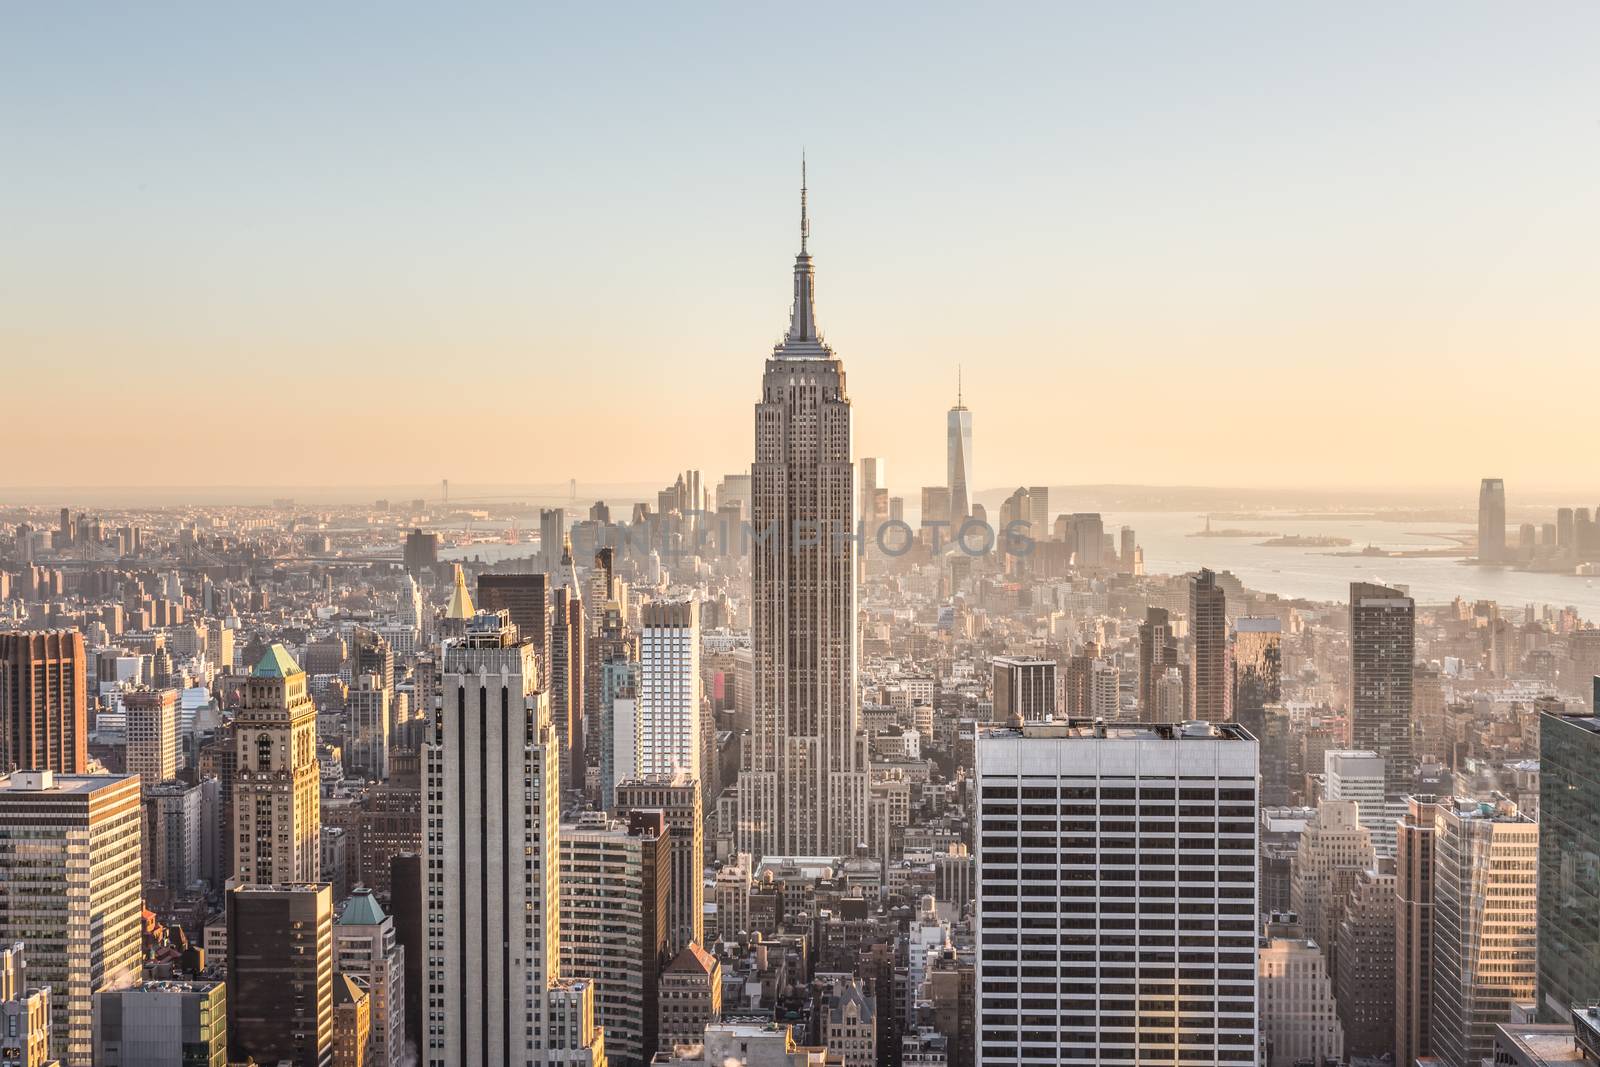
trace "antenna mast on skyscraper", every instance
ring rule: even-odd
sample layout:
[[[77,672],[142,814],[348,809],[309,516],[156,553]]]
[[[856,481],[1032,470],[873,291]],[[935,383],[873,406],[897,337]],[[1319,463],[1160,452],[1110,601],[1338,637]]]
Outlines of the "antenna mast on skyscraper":
[[[805,254],[807,250],[807,242],[809,234],[809,225],[807,200],[806,160],[804,148],[802,154],[801,222],[801,253]]]

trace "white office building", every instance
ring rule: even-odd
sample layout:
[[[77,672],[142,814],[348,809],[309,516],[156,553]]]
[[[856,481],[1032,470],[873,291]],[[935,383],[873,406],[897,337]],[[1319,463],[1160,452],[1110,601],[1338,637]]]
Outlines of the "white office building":
[[[1324,752],[1324,781],[1323,800],[1351,800],[1357,803],[1359,822],[1370,834],[1374,851],[1378,857],[1394,857],[1396,849],[1396,821],[1403,816],[1405,809],[1404,797],[1386,801],[1385,788],[1387,765],[1385,760],[1374,751],[1331,750]]]
[[[1076,721],[981,730],[976,740],[978,925],[977,1067],[1022,1067],[1029,1064],[1255,1064],[1257,1051],[1256,927],[1257,743],[1233,723],[1110,724]]]
[[[692,599],[680,601],[653,601],[643,606],[640,650],[638,770],[632,777],[686,773],[699,780],[701,761],[701,693],[698,603]]]

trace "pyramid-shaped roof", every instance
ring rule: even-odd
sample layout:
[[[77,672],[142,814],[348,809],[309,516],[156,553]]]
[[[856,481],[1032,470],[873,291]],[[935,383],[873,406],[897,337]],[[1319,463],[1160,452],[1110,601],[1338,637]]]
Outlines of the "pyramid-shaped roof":
[[[370,889],[359,889],[354,892],[347,902],[343,912],[338,920],[338,925],[376,926],[382,923],[386,916]]]
[[[709,975],[717,965],[716,959],[701,946],[691,941],[668,965],[667,971],[680,973],[686,971],[697,972]]]
[[[281,643],[272,643],[252,672],[254,677],[273,678],[286,678],[293,674],[302,673],[301,668]]]

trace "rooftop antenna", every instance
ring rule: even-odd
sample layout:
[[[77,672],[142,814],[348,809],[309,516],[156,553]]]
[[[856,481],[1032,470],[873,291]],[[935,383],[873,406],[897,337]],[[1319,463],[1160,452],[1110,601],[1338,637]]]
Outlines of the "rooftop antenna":
[[[809,236],[809,224],[807,200],[806,160],[804,148],[802,154],[801,222],[801,253],[805,254],[807,250],[807,240]]]
[[[962,405],[962,389],[961,364],[958,362],[958,401],[957,406],[959,409]]]

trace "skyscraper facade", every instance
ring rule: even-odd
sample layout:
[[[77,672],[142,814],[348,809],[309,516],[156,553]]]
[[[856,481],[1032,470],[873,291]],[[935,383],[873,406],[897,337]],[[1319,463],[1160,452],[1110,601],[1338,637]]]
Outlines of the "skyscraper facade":
[[[970,410],[963,405],[958,388],[958,402],[947,412],[947,483],[950,505],[949,520],[957,527],[970,515],[975,488],[972,465],[972,418]]]
[[[1468,1067],[1493,1057],[1495,1026],[1511,1021],[1515,1004],[1534,998],[1537,906],[1538,824],[1512,807],[1452,797],[1439,802],[1435,815],[1432,1055],[1447,1067]]]
[[[1353,748],[1374,752],[1386,760],[1386,796],[1402,797],[1411,791],[1413,771],[1413,733],[1414,601],[1399,590],[1368,583],[1352,583],[1350,593],[1351,698],[1351,731]]]
[[[491,612],[506,610],[519,630],[523,639],[532,643],[536,652],[543,686],[549,685],[550,634],[549,583],[547,573],[483,573],[477,577],[477,608]]]
[[[1496,478],[1484,478],[1481,483],[1478,510],[1478,559],[1485,561],[1501,561],[1507,558],[1505,537],[1506,517],[1505,489],[1503,480]]]
[[[1281,621],[1275,617],[1241,616],[1235,620],[1230,660],[1232,717],[1258,739],[1263,738],[1265,707],[1282,700],[1282,678]]]
[[[1043,721],[1057,714],[1057,665],[1054,660],[1011,657],[997,657],[992,660],[993,719],[997,722],[1010,724],[1014,716],[1026,721]]]
[[[550,718],[555,730],[562,761],[561,775],[578,789],[582,786],[585,766],[583,722],[585,660],[585,640],[584,607],[577,585],[562,584],[553,592],[550,648],[551,664],[548,689]]]
[[[126,718],[126,771],[140,775],[146,788],[176,777],[179,769],[181,749],[178,731],[178,693],[174,688],[133,690],[122,695]]]
[[[26,944],[28,986],[51,988],[53,1048],[67,1067],[91,1067],[93,995],[100,990],[133,984],[142,973],[140,781],[134,776],[69,776],[41,771],[18,771],[0,778],[0,926],[0,945]]]
[[[616,787],[616,811],[624,818],[634,811],[659,811],[664,815],[669,836],[671,869],[668,900],[667,941],[669,951],[676,954],[689,944],[704,944],[704,896],[705,874],[703,801],[700,783],[685,772],[669,776],[660,776],[623,782]]]
[[[1177,643],[1172,630],[1168,611],[1164,608],[1148,607],[1145,621],[1139,625],[1139,656],[1138,695],[1141,721],[1156,721],[1157,687],[1169,669],[1177,665],[1178,652]]]
[[[1190,719],[1220,722],[1231,719],[1231,682],[1228,669],[1228,633],[1225,591],[1218,585],[1214,572],[1203,568],[1189,581],[1189,620],[1191,640],[1190,688]]]
[[[535,653],[503,612],[480,614],[468,622],[462,636],[445,643],[440,703],[424,744],[426,874],[424,903],[427,982],[424,1062],[431,1067],[479,1067],[594,1062],[598,1049],[566,1047],[568,1028],[555,1025],[558,1006],[563,1017],[574,1007],[569,996],[593,997],[588,987],[559,987],[559,903],[558,846],[560,751],[544,691],[539,688]]]
[[[63,774],[83,774],[87,769],[87,692],[86,659],[82,634],[74,629],[0,633],[0,772],[10,769],[47,769]]]
[[[237,885],[228,891],[226,904],[227,940],[227,995],[229,1055],[232,1062],[291,1063],[299,1067],[330,1067],[333,1060],[334,980],[332,888],[325,883],[288,885]]]
[[[307,688],[307,676],[281,644],[272,644],[245,681],[243,703],[234,723],[236,762],[233,790],[234,874],[238,882],[287,885],[318,881],[320,873],[320,769],[317,757],[316,708]]]
[[[1590,715],[1568,716],[1542,713],[1539,732],[1540,758],[1538,953],[1537,1009],[1544,1020],[1566,1022],[1573,1008],[1600,1002],[1600,826],[1596,826],[1596,813],[1600,811],[1600,720]]]
[[[1395,1063],[1414,1064],[1419,1057],[1431,1055],[1434,843],[1435,804],[1433,797],[1411,796],[1406,811],[1397,824],[1395,960]]]
[[[648,776],[684,773],[698,781],[701,767],[701,690],[699,604],[693,599],[677,601],[651,601],[641,610],[638,773]]]
[[[767,361],[755,419],[756,456],[752,467],[754,544],[752,548],[752,623],[756,714],[747,763],[739,778],[737,849],[755,854],[849,855],[865,836],[866,766],[857,737],[858,709],[855,520],[851,409],[843,366],[818,331],[815,318],[813,264],[807,249],[809,225],[802,185],[801,246],[794,268],[794,297],[789,330]]]
[[[1256,1063],[1257,743],[1231,723],[1166,726],[1078,722],[984,729],[976,739],[975,774],[980,806],[977,827],[977,1067],[1022,1067],[1033,1062],[1179,1063],[1180,1050],[1205,1049],[1202,1063]]]

